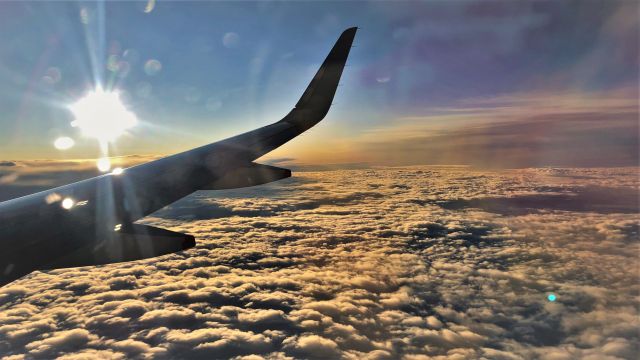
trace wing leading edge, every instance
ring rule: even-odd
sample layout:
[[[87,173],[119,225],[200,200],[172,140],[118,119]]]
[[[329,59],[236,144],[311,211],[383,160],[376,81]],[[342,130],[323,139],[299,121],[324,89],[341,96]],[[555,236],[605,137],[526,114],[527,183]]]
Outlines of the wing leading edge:
[[[293,109],[280,121],[234,137],[150,162],[129,168],[119,175],[109,174],[0,203],[0,245],[3,250],[0,254],[0,286],[38,269],[93,265],[141,259],[183,250],[195,246],[194,236],[133,223],[139,219],[197,190],[237,188],[267,183],[292,176],[290,170],[253,163],[256,159],[287,142],[313,126],[325,117],[331,105],[357,30],[354,26],[343,32]],[[71,208],[62,208],[62,199],[72,199],[76,205]]]

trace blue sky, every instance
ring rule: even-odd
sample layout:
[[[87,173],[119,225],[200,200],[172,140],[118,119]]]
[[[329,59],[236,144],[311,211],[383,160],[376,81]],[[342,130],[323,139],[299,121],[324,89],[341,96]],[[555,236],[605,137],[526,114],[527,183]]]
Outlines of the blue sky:
[[[0,45],[0,145],[5,159],[62,158],[91,158],[99,152],[94,140],[82,138],[69,124],[73,118],[67,107],[98,84],[120,91],[126,104],[142,122],[113,145],[113,154],[167,154],[216,140],[278,120],[293,106],[340,32],[351,25],[361,27],[339,90],[328,118],[303,141],[298,139],[274,155],[300,159],[304,162],[377,161],[361,143],[376,133],[385,142],[384,129],[408,126],[442,125],[457,129],[469,122],[433,117],[479,106],[486,110],[487,100],[508,97],[535,99],[546,96],[590,103],[611,97],[628,99],[623,108],[628,112],[637,97],[638,62],[638,4],[632,1],[540,2],[424,2],[157,2],[150,12],[145,12],[146,2],[85,3],[65,2],[0,3],[0,31],[6,40]],[[62,154],[51,145],[58,136],[69,136],[77,140],[77,146]],[[310,148],[331,144],[338,155],[325,152],[312,156]],[[160,70],[150,74],[143,66],[151,59],[162,65]],[[527,101],[521,112],[531,111],[532,101]],[[494,111],[500,107],[489,101]],[[403,149],[397,157],[407,157]]]

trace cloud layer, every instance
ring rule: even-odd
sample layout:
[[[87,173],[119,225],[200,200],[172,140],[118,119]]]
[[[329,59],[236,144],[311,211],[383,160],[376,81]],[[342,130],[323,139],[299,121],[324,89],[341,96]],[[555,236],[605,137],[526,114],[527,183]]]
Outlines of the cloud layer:
[[[545,92],[507,95],[496,97],[469,99],[449,108],[433,109],[431,115],[402,118],[378,128],[370,129],[361,136],[354,146],[365,160],[378,164],[463,164],[486,168],[515,168],[550,166],[575,167],[599,167],[636,166],[639,162],[638,92],[635,86],[615,91],[597,92]]]
[[[633,358],[638,350],[638,211],[615,211],[621,193],[638,193],[638,169],[529,169],[506,171],[479,171],[464,167],[409,167],[303,173],[290,179],[259,188],[217,192],[199,192],[154,214],[143,222],[196,235],[198,246],[183,253],[130,263],[35,273],[0,289],[0,353],[8,359],[35,358],[224,358],[253,359],[322,358],[373,359],[479,358],[506,359],[537,358],[556,359],[587,358],[600,359]],[[584,196],[594,189],[612,195],[597,198],[606,211],[586,207],[557,205],[572,196]],[[494,208],[484,203],[536,196],[546,200]],[[547,300],[549,292],[557,296],[555,303]]]
[[[71,159],[67,160],[33,160],[11,161],[0,161],[0,202],[23,196],[97,176],[102,174],[97,168],[95,159]],[[144,156],[133,155],[129,156],[115,157],[109,158],[113,167],[128,167],[155,159],[158,156]]]

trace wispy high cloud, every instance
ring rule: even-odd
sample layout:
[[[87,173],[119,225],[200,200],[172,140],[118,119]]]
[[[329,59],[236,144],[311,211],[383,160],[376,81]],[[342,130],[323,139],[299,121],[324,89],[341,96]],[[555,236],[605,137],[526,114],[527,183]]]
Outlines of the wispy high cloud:
[[[584,93],[580,92],[541,92],[462,100],[457,106],[434,109],[432,115],[400,118],[388,124],[367,131],[357,139],[353,147],[353,159],[381,164],[467,164],[482,167],[587,166],[633,166],[638,164],[638,111],[637,88],[625,88],[614,91]]]

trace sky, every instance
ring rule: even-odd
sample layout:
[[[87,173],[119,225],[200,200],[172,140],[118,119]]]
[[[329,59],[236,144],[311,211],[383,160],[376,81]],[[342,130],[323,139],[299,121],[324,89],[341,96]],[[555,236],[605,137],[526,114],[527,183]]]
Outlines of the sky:
[[[292,108],[340,33],[351,25],[360,27],[331,111],[323,123],[266,157],[266,161],[299,164],[365,163],[374,165],[467,164],[482,167],[578,166],[626,166],[638,164],[638,5],[637,1],[521,2],[504,1],[318,2],[3,2],[0,6],[0,31],[5,39],[0,46],[0,152],[4,161],[44,159],[62,160],[99,158],[99,144],[70,125],[75,118],[69,107],[98,86],[118,93],[127,108],[137,116],[139,123],[110,144],[109,155],[163,156],[218,140],[279,120]],[[52,143],[61,136],[72,137],[77,145],[66,151],[57,150]]]

